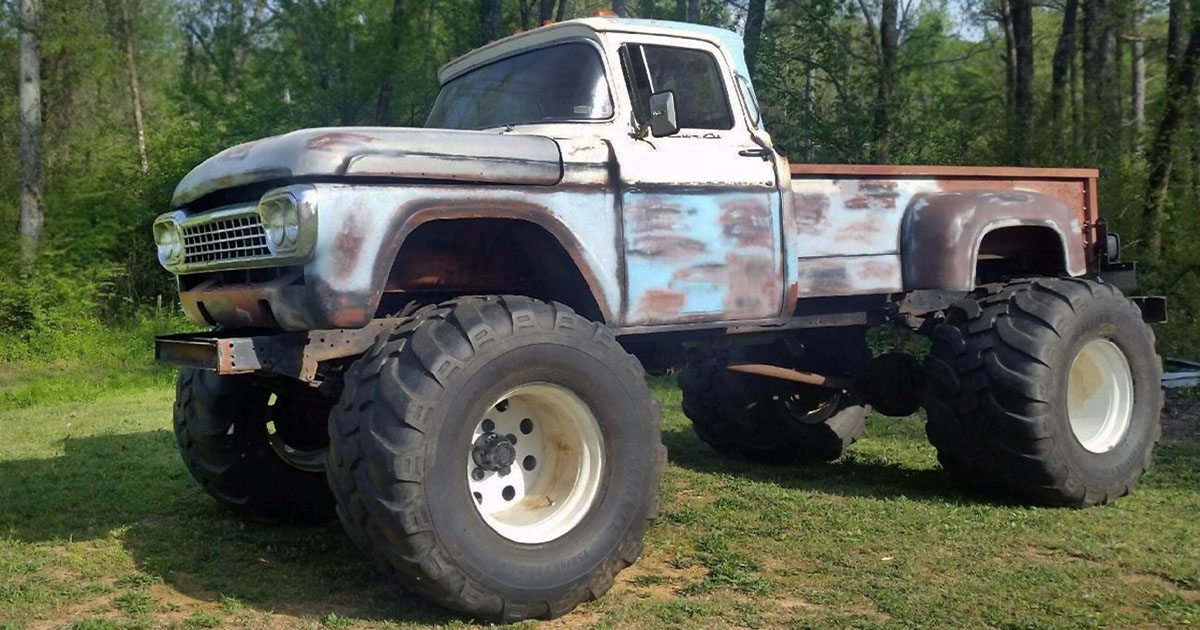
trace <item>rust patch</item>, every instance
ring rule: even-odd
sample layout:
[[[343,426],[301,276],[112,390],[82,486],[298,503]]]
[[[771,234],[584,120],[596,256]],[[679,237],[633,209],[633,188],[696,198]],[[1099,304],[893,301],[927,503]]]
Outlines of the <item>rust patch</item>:
[[[658,231],[674,231],[680,229],[684,213],[683,207],[677,205],[669,204],[637,204],[626,209],[633,229],[636,233]]]
[[[793,209],[795,228],[798,232],[808,234],[819,234],[828,214],[830,203],[829,197],[825,194],[811,193],[795,193],[793,197]]]
[[[257,141],[253,141],[234,146],[220,153],[217,161],[238,161],[244,159],[249,153],[251,148],[255,145]]]
[[[838,240],[865,242],[871,242],[879,232],[880,227],[876,221],[868,219],[844,226],[837,231],[835,238]]]
[[[800,295],[822,295],[843,293],[849,290],[852,285],[845,263],[839,260],[812,260],[802,265],[799,273]]]
[[[369,135],[337,131],[314,136],[305,142],[306,149],[319,150],[332,150],[343,145],[353,145],[363,143],[371,143],[376,139]]]
[[[629,250],[630,254],[655,258],[674,259],[690,257],[706,251],[707,247],[705,243],[697,239],[676,234],[664,233],[636,234]]]
[[[655,320],[671,319],[677,317],[684,307],[686,297],[682,292],[659,289],[652,289],[645,292],[640,302],[639,309],[648,317]]]
[[[766,308],[776,303],[782,288],[772,256],[764,253],[730,252],[726,258],[726,265],[728,281],[728,291],[723,305],[727,316],[736,317],[760,314]]]
[[[898,182],[894,180],[851,180],[838,183],[846,199],[844,203],[845,208],[851,210],[892,210],[896,209],[899,196]]]
[[[346,219],[335,239],[333,250],[333,268],[336,274],[343,277],[353,274],[357,266],[362,245],[365,239],[356,212],[347,213]]]
[[[762,204],[745,201],[736,200],[722,203],[720,220],[724,237],[731,240],[741,247],[756,247],[771,248],[773,244],[772,223],[770,209]]]
[[[896,276],[895,265],[890,263],[877,261],[870,261],[862,263],[858,270],[858,274],[860,278],[882,282],[890,280]]]
[[[672,273],[671,282],[705,283],[717,286],[724,286],[728,283],[730,275],[727,266],[715,263],[702,264],[681,268]]]
[[[860,181],[858,188],[866,194],[894,194],[899,185],[897,181],[893,180],[869,180],[865,179]]]

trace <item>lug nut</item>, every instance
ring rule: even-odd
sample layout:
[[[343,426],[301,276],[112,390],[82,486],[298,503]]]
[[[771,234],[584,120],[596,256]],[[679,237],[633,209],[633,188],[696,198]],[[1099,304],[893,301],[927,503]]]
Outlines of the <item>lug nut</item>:
[[[472,471],[471,475],[473,479],[477,481],[481,481],[484,477],[486,473],[483,468],[479,467],[475,467]]]

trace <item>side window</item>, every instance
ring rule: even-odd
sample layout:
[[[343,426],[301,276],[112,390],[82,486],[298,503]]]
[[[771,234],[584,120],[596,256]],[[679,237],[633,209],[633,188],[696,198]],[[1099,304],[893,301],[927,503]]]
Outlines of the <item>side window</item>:
[[[715,58],[710,54],[699,50],[649,45],[627,44],[622,47],[620,55],[623,73],[630,88],[636,116],[640,125],[648,122],[648,101],[651,94],[668,91],[674,91],[678,124],[680,128],[724,130],[733,128],[733,119],[720,70]]]
[[[743,102],[752,127],[758,128],[761,117],[761,113],[759,107],[751,82],[743,76],[738,75],[737,79]]]

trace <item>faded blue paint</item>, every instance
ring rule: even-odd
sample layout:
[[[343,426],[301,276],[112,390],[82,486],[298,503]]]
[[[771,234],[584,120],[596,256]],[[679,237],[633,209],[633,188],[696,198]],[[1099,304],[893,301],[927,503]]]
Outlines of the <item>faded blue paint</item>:
[[[690,320],[765,317],[775,315],[781,294],[779,236],[781,228],[774,194],[768,191],[744,191],[643,192],[635,188],[622,194],[628,298],[627,325],[647,325],[680,318]]]

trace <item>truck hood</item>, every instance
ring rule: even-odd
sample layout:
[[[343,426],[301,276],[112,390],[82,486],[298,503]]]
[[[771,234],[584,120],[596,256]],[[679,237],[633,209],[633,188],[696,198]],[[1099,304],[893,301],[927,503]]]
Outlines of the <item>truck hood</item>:
[[[562,159],[558,144],[550,137],[491,132],[379,127],[336,127],[300,130],[231,147],[206,160],[186,175],[175,189],[171,206],[180,207],[216,190],[273,180],[293,180],[299,178],[371,177],[525,185],[554,185],[562,178]]]

